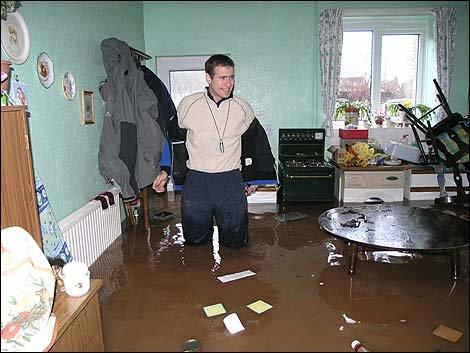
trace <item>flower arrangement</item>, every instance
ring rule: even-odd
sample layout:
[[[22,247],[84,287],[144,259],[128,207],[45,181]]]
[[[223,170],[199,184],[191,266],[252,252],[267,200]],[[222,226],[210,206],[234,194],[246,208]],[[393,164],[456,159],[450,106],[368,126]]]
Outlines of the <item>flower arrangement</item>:
[[[367,167],[369,164],[371,159],[374,155],[375,151],[366,142],[357,142],[348,147],[348,148],[343,161],[344,166],[349,167],[354,166]]]

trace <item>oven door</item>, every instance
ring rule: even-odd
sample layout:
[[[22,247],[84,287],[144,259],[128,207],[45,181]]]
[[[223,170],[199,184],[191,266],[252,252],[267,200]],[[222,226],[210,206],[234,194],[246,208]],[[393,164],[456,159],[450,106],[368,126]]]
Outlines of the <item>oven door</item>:
[[[279,177],[280,185],[278,196],[278,203],[293,201],[294,202],[326,202],[334,200],[334,187],[335,173],[334,168],[325,167],[314,171],[295,172],[289,171],[289,168],[285,168],[279,167],[280,173]]]

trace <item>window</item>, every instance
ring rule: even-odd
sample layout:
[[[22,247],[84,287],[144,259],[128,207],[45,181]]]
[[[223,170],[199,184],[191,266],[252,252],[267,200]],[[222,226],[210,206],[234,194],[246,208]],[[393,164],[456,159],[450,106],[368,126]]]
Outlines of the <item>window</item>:
[[[370,110],[372,116],[389,116],[391,106],[395,103],[422,104],[433,105],[432,79],[434,78],[433,69],[431,64],[432,42],[430,37],[431,15],[405,16],[343,17],[343,45],[337,107],[341,102],[350,101],[359,102],[361,106],[367,106]],[[364,119],[365,115],[360,116]]]
[[[183,71],[170,71],[170,94],[175,105],[177,107],[182,99],[186,96],[192,93],[203,91],[205,86],[207,86],[207,82],[205,78],[205,70],[185,70]]]
[[[371,99],[371,91],[372,47],[372,31],[345,31],[343,34],[343,44],[341,66],[340,81],[338,91],[338,99],[346,99],[350,101],[360,101],[370,105]]]
[[[205,77],[205,63],[209,56],[180,56],[176,57],[156,57],[157,74],[167,88],[176,107],[178,106],[182,98],[192,93],[203,91],[207,84]]]
[[[414,102],[416,98],[417,83],[418,55],[418,51],[419,35],[411,34],[400,35],[400,34],[393,35],[383,34],[382,39],[381,72],[380,79],[380,96],[379,105],[382,106],[391,100],[395,101],[399,100],[410,99]]]

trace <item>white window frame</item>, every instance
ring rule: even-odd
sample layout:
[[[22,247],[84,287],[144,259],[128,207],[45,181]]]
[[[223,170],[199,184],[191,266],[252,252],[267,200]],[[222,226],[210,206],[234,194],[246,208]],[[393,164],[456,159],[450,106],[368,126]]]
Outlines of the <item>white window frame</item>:
[[[195,71],[204,70],[205,66],[205,63],[210,56],[211,55],[199,55],[197,56],[157,56],[155,59],[157,76],[160,78],[167,88],[168,91],[171,92],[170,81],[170,71]]]
[[[432,42],[429,15],[415,16],[409,17],[400,15],[398,16],[374,16],[374,18],[369,17],[369,13],[362,14],[368,17],[356,16],[350,16],[345,15],[343,18],[343,31],[365,31],[372,30],[372,38],[371,105],[372,112],[378,111],[380,103],[381,55],[382,35],[393,34],[420,34],[418,48],[418,62],[416,96],[416,102],[426,104],[430,106],[434,104],[430,97],[430,91],[433,75],[430,71],[434,68],[429,58]]]

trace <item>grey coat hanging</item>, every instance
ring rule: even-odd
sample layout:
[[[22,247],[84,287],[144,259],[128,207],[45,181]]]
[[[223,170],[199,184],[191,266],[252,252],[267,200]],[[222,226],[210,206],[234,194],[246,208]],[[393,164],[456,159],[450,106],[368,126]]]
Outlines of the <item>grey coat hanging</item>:
[[[144,73],[138,69],[132,57],[128,44],[116,38],[109,38],[102,41],[101,46],[104,67],[107,74],[107,79],[100,87],[100,94],[106,103],[104,119],[99,151],[99,172],[107,181],[114,179],[121,187],[124,201],[130,201],[137,198],[139,190],[152,184],[155,178],[160,171],[160,160],[163,149],[164,137],[157,123],[158,114],[158,100],[153,91],[149,88],[144,79]]]

